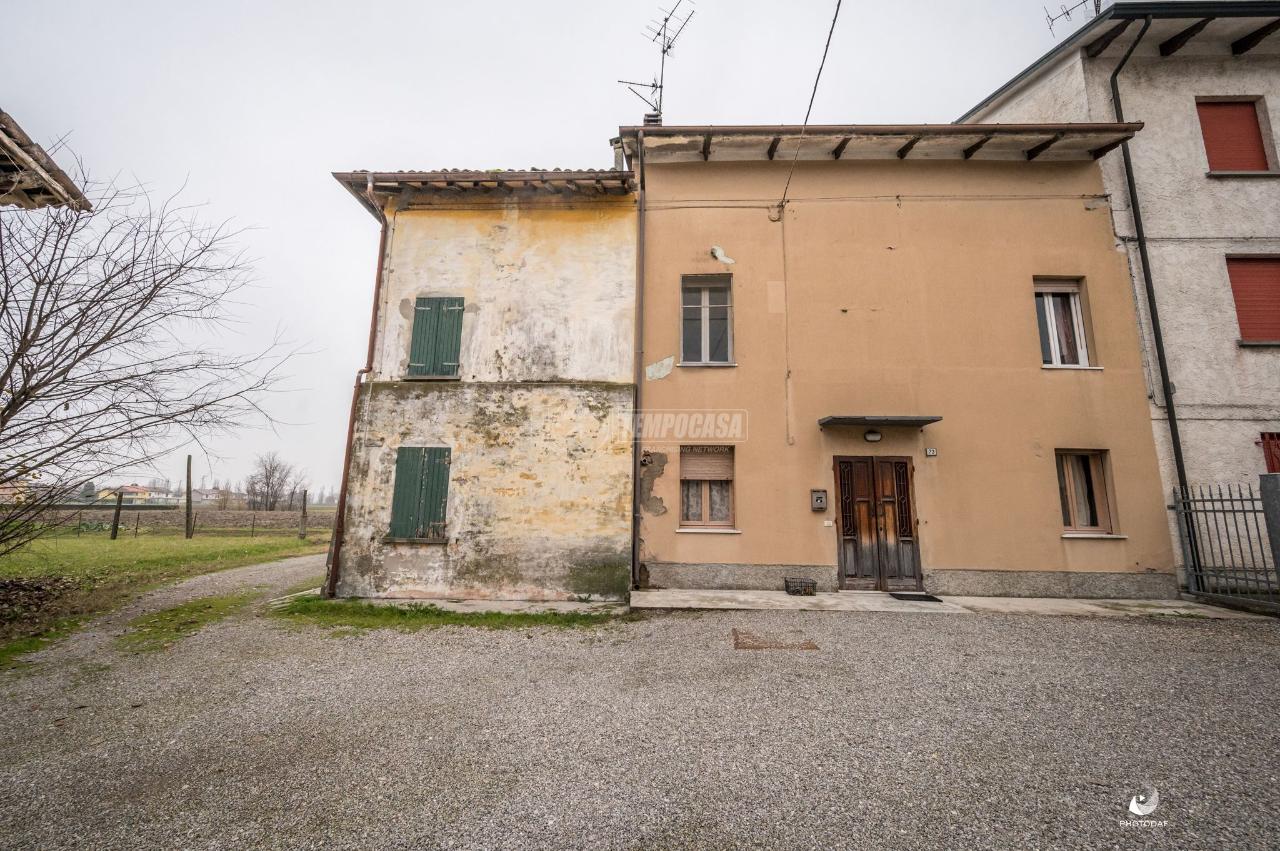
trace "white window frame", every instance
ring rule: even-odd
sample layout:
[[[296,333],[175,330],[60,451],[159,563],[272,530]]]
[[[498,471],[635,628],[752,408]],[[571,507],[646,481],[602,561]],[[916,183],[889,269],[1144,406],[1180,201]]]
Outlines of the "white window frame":
[[[1065,294],[1070,296],[1073,326],[1078,343],[1077,347],[1080,359],[1078,363],[1064,363],[1056,331],[1057,325],[1057,309],[1055,301],[1051,298],[1044,299],[1046,322],[1051,362],[1041,365],[1048,367],[1083,368],[1092,366],[1085,324],[1082,303],[1082,287],[1079,281],[1042,281],[1035,284],[1035,295],[1038,301],[1041,295]],[[1037,323],[1037,337],[1040,329]]]
[[[681,278],[680,314],[681,366],[734,366],[734,317],[733,290],[731,276],[718,275],[686,275]],[[712,307],[722,307],[726,309],[727,326],[726,360],[709,360],[710,350],[710,329],[709,312]],[[686,311],[695,307],[699,310],[702,360],[689,360],[684,350],[684,326]],[[726,294],[726,305],[710,305],[709,294],[711,290],[724,290]],[[684,304],[684,293],[691,290],[700,290],[700,304],[695,306]]]

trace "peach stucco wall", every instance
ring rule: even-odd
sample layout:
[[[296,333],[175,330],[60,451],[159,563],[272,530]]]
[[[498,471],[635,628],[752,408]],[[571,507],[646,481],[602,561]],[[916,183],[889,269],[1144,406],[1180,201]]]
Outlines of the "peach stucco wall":
[[[1091,163],[799,162],[783,221],[771,221],[790,163],[703,163],[651,165],[647,168],[644,364],[679,358],[679,303],[681,274],[733,273],[735,367],[658,369],[642,386],[644,409],[746,409],[749,435],[736,449],[736,534],[678,534],[678,446],[645,443],[642,448],[669,456],[642,514],[642,557],[651,563],[836,565],[837,540],[833,455],[904,455],[913,458],[923,570],[950,570],[1172,572],[1172,557],[1148,410],[1126,257],[1117,247],[1097,167]],[[1085,279],[1096,370],[1042,369],[1032,293],[1035,276],[1071,276]],[[1109,449],[1116,537],[1104,540],[1064,539],[1055,473],[1056,448]],[[883,443],[866,443],[860,429],[819,430],[819,417],[842,414],[941,414],[943,420],[922,430],[885,428]],[[809,510],[809,489],[827,488],[833,505],[824,513]],[[715,244],[736,262],[728,267],[710,256]]]

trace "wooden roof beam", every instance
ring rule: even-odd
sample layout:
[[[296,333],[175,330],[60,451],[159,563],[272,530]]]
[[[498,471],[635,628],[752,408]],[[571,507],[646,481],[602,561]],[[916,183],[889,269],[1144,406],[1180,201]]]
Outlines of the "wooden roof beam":
[[[704,135],[701,151],[701,154],[704,161],[708,161],[711,151],[711,134],[708,133]]]
[[[1063,138],[1064,134],[1058,133],[1049,139],[1027,150],[1025,153],[1026,160],[1030,161],[1035,159]]]
[[[967,160],[971,158],[989,142],[994,138],[994,134],[987,134],[972,145],[966,148],[962,153],[963,159]]]
[[[1124,143],[1127,139],[1123,137],[1090,151],[1091,157],[1095,160],[1099,159]]]
[[[1277,19],[1234,42],[1231,46],[1232,54],[1238,56],[1247,53],[1269,36],[1280,29],[1280,19]]]
[[[915,147],[917,143],[921,140],[922,136],[915,136],[897,150],[896,155],[899,159],[906,159],[911,150]]]
[[[1159,45],[1159,52],[1162,57],[1167,57],[1173,55],[1197,35],[1211,22],[1216,19],[1210,17],[1206,17],[1184,29]]]
[[[1104,33],[1085,48],[1086,55],[1090,58],[1095,58],[1107,49],[1132,23],[1134,19],[1127,19],[1118,23]]]
[[[774,136],[771,141],[767,150],[767,157],[770,161],[774,159],[781,140],[781,136]]]
[[[852,138],[851,136],[844,136],[832,151],[832,155],[833,159],[839,160]]]

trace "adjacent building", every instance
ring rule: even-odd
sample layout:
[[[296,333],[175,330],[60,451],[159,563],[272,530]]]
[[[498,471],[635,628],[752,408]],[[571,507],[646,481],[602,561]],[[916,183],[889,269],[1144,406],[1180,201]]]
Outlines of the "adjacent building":
[[[1103,189],[1112,199],[1116,231],[1128,258],[1140,316],[1146,386],[1166,493],[1196,483],[1252,483],[1263,472],[1280,472],[1280,165],[1276,143],[1280,106],[1280,2],[1127,2],[1121,0],[962,116],[960,122],[1095,121],[1138,120],[1146,126],[1123,150],[1101,158]]]
[[[637,583],[649,587],[782,589],[785,577],[808,577],[821,589],[925,590],[953,594],[1167,598],[1177,594],[1126,255],[1118,249],[1106,190],[1096,160],[1138,131],[1140,124],[1075,124],[783,127],[624,127],[618,143],[639,180],[643,311]]]
[[[624,599],[631,583],[632,430],[637,228],[632,174],[624,171],[554,171],[342,173],[335,176],[383,226],[367,364],[358,377],[327,591],[345,596],[426,598],[447,597],[565,600]]]
[[[10,115],[0,109],[0,206],[16,206],[27,210],[53,206],[66,206],[78,210],[88,210],[91,206],[81,190],[52,159],[40,145],[33,141]]]

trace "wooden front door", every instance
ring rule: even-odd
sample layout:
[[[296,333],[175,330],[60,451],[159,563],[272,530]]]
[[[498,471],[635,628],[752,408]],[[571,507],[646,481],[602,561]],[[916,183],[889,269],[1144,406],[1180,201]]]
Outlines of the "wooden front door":
[[[912,494],[912,462],[905,457],[836,456],[835,469],[839,533],[838,561],[841,588],[855,590],[920,590],[922,586],[917,533]]]

